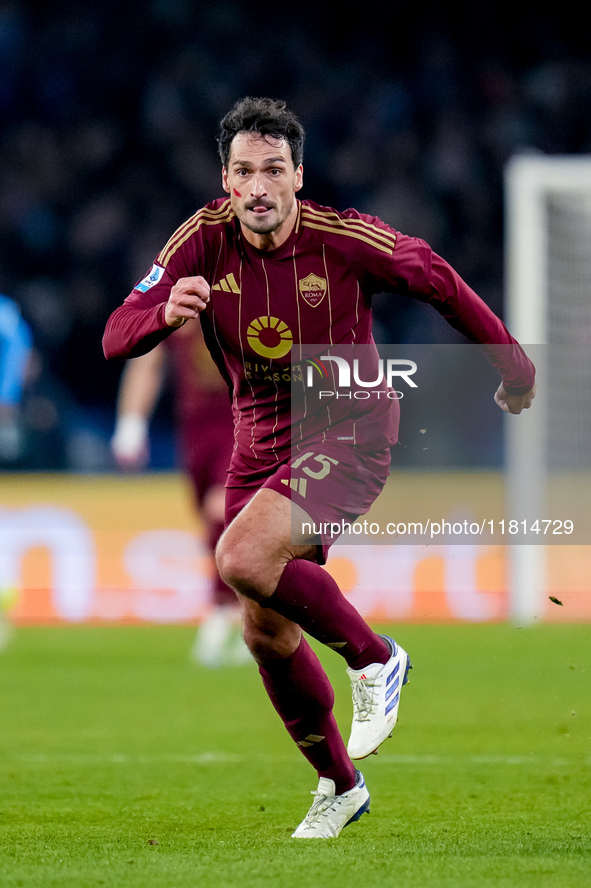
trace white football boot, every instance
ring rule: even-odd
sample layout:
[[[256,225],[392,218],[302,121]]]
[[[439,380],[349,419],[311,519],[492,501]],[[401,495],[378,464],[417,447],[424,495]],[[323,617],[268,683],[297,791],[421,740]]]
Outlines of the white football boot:
[[[356,785],[350,790],[340,795],[335,795],[335,784],[333,780],[326,778],[320,778],[317,790],[312,792],[314,801],[305,818],[292,835],[293,838],[337,838],[344,827],[357,820],[365,813],[369,813],[370,797],[362,773],[356,770]]]
[[[412,665],[406,652],[389,637],[382,636],[392,649],[392,655],[386,664],[373,664],[361,670],[346,669],[351,681],[353,705],[353,717],[351,733],[347,748],[347,752],[352,759],[362,759],[377,751],[382,742],[390,736],[397,721],[401,687],[408,682],[408,672]]]

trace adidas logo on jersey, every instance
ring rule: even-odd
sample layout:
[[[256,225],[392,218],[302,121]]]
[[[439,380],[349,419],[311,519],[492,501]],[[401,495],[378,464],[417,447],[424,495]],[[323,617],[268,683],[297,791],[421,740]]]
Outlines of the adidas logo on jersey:
[[[240,296],[241,291],[239,286],[237,283],[233,273],[229,273],[217,283],[213,285],[212,289],[218,291],[231,292]]]

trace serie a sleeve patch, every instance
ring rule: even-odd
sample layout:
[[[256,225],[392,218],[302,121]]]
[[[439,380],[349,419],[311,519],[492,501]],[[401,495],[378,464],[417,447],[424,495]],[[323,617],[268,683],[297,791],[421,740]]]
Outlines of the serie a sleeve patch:
[[[160,281],[164,273],[164,268],[156,264],[154,264],[149,272],[135,287],[135,289],[141,292],[145,292]]]

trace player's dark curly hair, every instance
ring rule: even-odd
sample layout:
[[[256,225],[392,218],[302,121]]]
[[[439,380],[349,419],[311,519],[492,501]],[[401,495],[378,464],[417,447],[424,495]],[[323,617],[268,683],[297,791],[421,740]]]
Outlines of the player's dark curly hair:
[[[267,98],[259,98],[245,97],[237,102],[219,123],[218,148],[222,163],[226,168],[229,161],[231,145],[234,138],[239,132],[253,132],[286,140],[290,146],[294,168],[302,164],[305,132],[296,115],[288,109],[284,101]]]

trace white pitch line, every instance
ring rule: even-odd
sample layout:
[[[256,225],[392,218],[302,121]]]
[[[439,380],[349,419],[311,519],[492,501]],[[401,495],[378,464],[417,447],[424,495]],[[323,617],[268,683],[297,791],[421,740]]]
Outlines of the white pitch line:
[[[244,755],[219,752],[204,752],[196,754],[167,754],[161,755],[139,754],[92,754],[46,753],[13,755],[13,759],[32,764],[70,763],[81,764],[153,764],[162,763],[196,765],[240,764],[257,759],[263,761],[277,760],[292,761],[296,756],[284,755],[274,755],[261,753]],[[431,766],[497,765],[570,767],[591,766],[591,756],[582,759],[576,757],[568,758],[551,756],[495,755],[464,754],[455,756],[424,754],[417,755],[380,753],[368,759],[374,765]]]
[[[206,752],[198,754],[182,754],[158,755],[140,754],[136,755],[122,754],[101,755],[97,754],[44,753],[34,754],[26,754],[14,756],[18,760],[25,762],[42,764],[56,762],[87,764],[97,763],[112,764],[142,764],[165,763],[194,764],[200,765],[241,763],[246,760],[246,756],[222,753]]]
[[[462,755],[454,756],[428,755],[408,755],[384,754],[380,753],[376,758],[377,762],[383,764],[418,765],[452,765],[456,764],[509,765],[538,765],[543,764],[555,766],[584,765],[591,765],[591,755],[582,761],[576,758],[569,759],[562,757],[543,756],[537,755],[533,756],[511,755]]]

